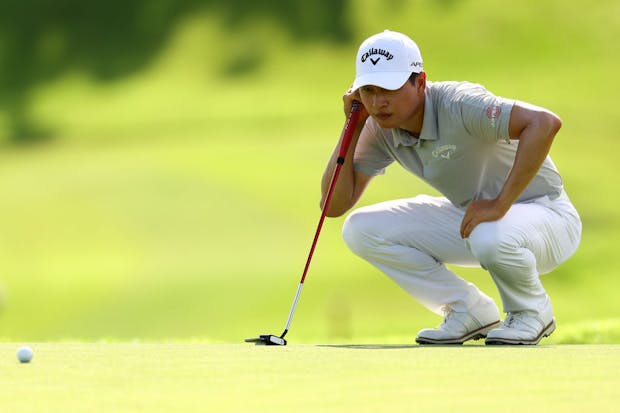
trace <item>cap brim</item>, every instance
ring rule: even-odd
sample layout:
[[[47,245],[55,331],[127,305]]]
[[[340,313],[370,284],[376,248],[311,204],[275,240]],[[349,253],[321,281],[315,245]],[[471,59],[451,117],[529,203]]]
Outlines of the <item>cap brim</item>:
[[[402,87],[409,78],[413,72],[377,72],[373,73],[369,73],[356,78],[351,89],[354,91],[363,86],[371,85],[374,86],[389,90],[396,90]]]

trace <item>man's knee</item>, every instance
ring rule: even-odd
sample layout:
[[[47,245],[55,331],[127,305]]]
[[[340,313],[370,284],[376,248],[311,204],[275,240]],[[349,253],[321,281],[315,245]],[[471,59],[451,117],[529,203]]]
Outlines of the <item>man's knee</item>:
[[[370,239],[373,226],[372,212],[365,212],[363,208],[353,211],[345,220],[342,230],[342,235],[345,242],[349,249],[357,255],[362,256],[368,251],[371,244]]]
[[[510,253],[520,247],[514,243],[510,236],[500,231],[495,222],[484,222],[479,224],[471,233],[469,239],[469,246],[472,253],[484,268],[489,269],[493,268],[498,265],[506,264],[506,256],[512,254]]]

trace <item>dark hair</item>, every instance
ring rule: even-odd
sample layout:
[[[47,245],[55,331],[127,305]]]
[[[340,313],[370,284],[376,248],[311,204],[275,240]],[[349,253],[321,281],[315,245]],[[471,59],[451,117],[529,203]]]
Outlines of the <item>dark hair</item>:
[[[419,73],[412,72],[408,80],[412,85],[416,85],[415,84],[416,79],[419,74]]]

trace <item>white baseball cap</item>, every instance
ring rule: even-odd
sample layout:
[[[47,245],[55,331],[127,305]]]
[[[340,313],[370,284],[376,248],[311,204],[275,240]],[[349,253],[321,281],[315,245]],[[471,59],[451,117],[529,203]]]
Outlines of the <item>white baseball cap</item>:
[[[407,36],[401,33],[385,30],[384,32],[371,36],[362,43],[358,51],[356,61],[356,77],[351,90],[356,90],[361,86],[371,85],[390,90],[399,89],[408,79],[412,73],[420,73],[423,69],[423,62],[420,51],[416,43]]]

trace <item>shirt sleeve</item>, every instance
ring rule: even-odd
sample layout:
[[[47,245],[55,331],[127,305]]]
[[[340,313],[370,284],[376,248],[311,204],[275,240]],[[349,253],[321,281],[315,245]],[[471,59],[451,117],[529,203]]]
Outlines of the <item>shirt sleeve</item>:
[[[504,140],[509,142],[510,138],[509,133],[509,123],[511,111],[515,101],[508,99],[496,96],[479,85],[475,85],[463,95],[459,102],[461,107],[460,111],[462,118],[463,124],[470,134],[488,141],[497,141]]]
[[[385,148],[385,143],[383,135],[380,129],[373,119],[369,117],[362,131],[355,150],[354,159],[354,170],[369,176],[377,176],[385,173],[385,168],[392,163],[394,159]]]

